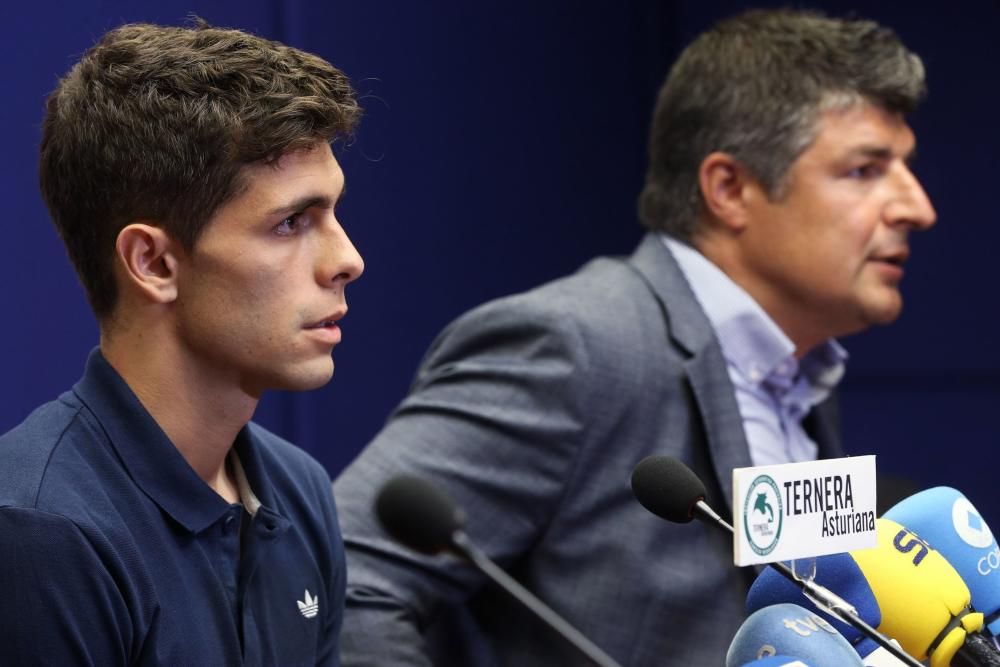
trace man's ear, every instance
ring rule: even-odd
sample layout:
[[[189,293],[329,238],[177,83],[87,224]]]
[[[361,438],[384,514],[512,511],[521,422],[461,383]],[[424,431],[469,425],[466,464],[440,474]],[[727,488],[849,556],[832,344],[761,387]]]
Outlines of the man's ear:
[[[745,167],[730,154],[722,152],[713,152],[704,158],[699,167],[699,184],[704,204],[710,216],[726,228],[735,233],[742,232],[748,222],[746,203],[747,188],[754,187],[756,182]]]
[[[137,222],[128,225],[121,230],[116,241],[116,254],[121,266],[124,279],[153,303],[168,303],[174,301],[177,297],[178,244],[161,228],[153,225]]]

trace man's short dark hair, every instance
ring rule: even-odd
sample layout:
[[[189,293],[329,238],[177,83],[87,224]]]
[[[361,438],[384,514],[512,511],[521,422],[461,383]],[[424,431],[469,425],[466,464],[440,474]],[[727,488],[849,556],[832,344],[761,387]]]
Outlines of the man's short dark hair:
[[[113,313],[118,298],[113,268],[115,239],[123,226],[144,219],[162,228],[189,250],[219,207],[243,191],[242,169],[250,163],[275,160],[283,154],[350,134],[361,114],[347,77],[320,57],[237,30],[210,27],[202,22],[193,27],[169,27],[144,24],[124,25],[104,35],[63,78],[48,99],[41,144],[40,181],[42,195],[99,320]]]
[[[745,166],[773,198],[781,198],[785,175],[796,158],[813,142],[820,112],[867,102],[897,114],[912,111],[925,94],[924,69],[920,58],[906,49],[893,31],[871,21],[832,19],[816,13],[786,10],[753,10],[722,22],[698,37],[677,59],[660,92],[654,112],[649,148],[649,165],[639,207],[643,225],[689,242],[695,234],[702,201],[697,175],[703,158],[715,151],[727,152]]]

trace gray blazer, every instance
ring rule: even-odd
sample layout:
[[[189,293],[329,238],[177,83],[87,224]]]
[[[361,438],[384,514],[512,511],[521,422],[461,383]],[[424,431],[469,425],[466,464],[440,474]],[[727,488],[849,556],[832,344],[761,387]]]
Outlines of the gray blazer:
[[[344,666],[443,665],[577,665],[586,662],[528,613],[512,605],[469,566],[452,557],[423,558],[396,544],[381,531],[370,509],[379,487],[400,471],[423,476],[445,489],[468,514],[467,533],[484,551],[623,665],[722,666],[727,647],[743,618],[745,594],[753,573],[733,567],[731,539],[697,523],[675,526],[650,514],[634,500],[628,480],[635,464],[650,454],[667,454],[683,460],[705,481],[713,507],[728,516],[731,503],[731,469],[752,464],[734,394],[714,332],[672,257],[658,237],[648,233],[631,258],[597,258],[575,274],[525,293],[488,303],[460,317],[443,331],[425,357],[410,393],[372,443],[333,484],[348,557],[347,605],[341,641]],[[840,455],[832,403],[815,410],[807,425],[825,457]]]

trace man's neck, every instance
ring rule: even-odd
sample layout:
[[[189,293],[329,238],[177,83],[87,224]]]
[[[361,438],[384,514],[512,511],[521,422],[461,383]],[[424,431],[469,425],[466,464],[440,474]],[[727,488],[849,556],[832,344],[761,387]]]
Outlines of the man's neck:
[[[789,311],[788,307],[773,297],[773,289],[766,281],[746,270],[735,244],[720,241],[719,235],[700,237],[694,245],[695,249],[714,264],[753,299],[792,342],[795,346],[794,356],[800,361],[809,352],[834,336],[819,323],[810,318],[803,319],[794,307]]]
[[[116,335],[111,338],[101,335],[101,350],[106,359],[122,377],[160,427],[200,478],[228,502],[237,502],[239,498],[235,477],[225,462],[239,432],[251,418],[259,399],[248,394],[210,372],[189,355],[184,354],[171,340],[158,339],[155,345],[144,341],[131,340],[128,335]]]

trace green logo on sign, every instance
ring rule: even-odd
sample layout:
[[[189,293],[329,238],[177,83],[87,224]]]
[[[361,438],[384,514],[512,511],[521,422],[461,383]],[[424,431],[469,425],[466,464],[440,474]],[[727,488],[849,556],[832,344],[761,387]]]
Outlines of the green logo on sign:
[[[759,475],[749,486],[744,502],[743,519],[745,531],[751,547],[755,553],[762,556],[770,553],[777,547],[780,537],[783,518],[783,512],[781,496],[777,485],[769,475]]]

